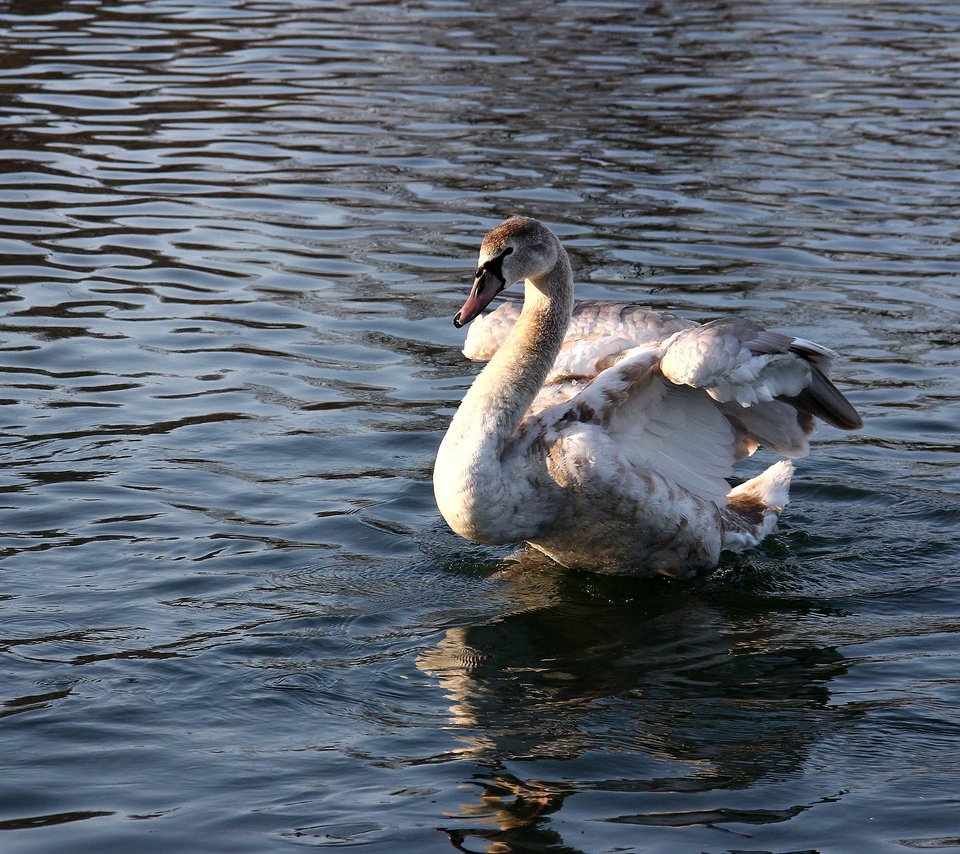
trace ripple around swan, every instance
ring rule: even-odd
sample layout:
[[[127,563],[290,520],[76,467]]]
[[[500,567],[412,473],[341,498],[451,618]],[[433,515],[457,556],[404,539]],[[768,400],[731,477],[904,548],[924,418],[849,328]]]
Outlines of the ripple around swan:
[[[460,2],[98,2],[12,0],[0,7],[0,169],[0,647],[4,668],[0,729],[11,771],[0,788],[0,848],[6,851],[210,847],[257,851],[302,844],[513,850],[913,848],[955,845],[958,421],[957,156],[957,16],[943,4],[561,2],[531,9]],[[839,381],[866,417],[858,435],[822,429],[813,455],[799,464],[790,508],[776,536],[693,585],[657,584],[561,572],[533,555],[462,543],[440,524],[429,479],[439,437],[476,368],[464,362],[451,320],[468,283],[479,237],[505,214],[524,211],[548,220],[570,249],[581,297],[640,301],[705,320],[734,310],[841,350]]]

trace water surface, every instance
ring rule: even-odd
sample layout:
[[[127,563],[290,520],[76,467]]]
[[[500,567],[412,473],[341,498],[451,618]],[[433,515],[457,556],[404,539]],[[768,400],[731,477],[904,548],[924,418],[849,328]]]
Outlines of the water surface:
[[[390,2],[16,0],[0,4],[0,301],[0,639],[1,849],[5,851],[252,851],[308,846],[423,851],[900,851],[960,848],[959,524],[960,519],[958,217],[960,173],[960,16],[949,4],[687,0],[532,3]],[[548,221],[570,248],[581,297],[639,301],[705,320],[731,311],[841,350],[838,381],[866,418],[857,435],[824,428],[796,476],[792,503],[776,536],[695,584],[612,580],[509,559],[513,550],[466,545],[444,527],[429,483],[435,447],[473,374],[450,320],[465,295],[483,232],[513,212]]]

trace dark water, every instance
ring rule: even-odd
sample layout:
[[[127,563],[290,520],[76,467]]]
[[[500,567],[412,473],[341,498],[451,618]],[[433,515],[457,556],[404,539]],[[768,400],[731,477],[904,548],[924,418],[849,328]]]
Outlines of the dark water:
[[[960,13],[952,3],[689,0],[529,3],[184,0],[0,2],[0,250],[3,254],[0,440],[0,851],[269,851],[304,846],[394,851],[893,851],[960,849],[960,401],[960,251]],[[429,485],[434,451],[472,373],[450,319],[462,300],[484,230],[514,211],[549,221],[570,246],[581,297],[641,300],[703,320],[732,310],[841,350],[840,382],[866,418],[861,434],[822,429],[813,454],[799,468],[790,509],[776,537],[697,584],[615,581],[505,561],[510,551],[465,545],[440,522]]]

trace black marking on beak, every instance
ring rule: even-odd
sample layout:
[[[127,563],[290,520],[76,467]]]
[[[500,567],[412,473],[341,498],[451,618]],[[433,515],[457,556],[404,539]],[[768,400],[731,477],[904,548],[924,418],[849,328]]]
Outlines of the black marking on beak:
[[[514,250],[510,247],[506,247],[500,252],[486,261],[477,269],[471,292],[461,311],[457,313],[453,320],[455,327],[460,328],[481,313],[494,297],[502,291],[506,285],[506,280],[502,269],[503,259]]]
[[[502,266],[504,258],[513,252],[513,248],[508,246],[496,255],[490,258],[479,267],[475,275],[475,281],[482,281],[485,272],[499,280],[501,290],[505,287],[506,282],[502,272]]]

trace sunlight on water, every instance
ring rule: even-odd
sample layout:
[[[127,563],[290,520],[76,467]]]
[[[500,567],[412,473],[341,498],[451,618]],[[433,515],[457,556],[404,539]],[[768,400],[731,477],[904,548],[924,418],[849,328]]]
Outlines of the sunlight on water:
[[[350,2],[11,0],[0,4],[0,141],[0,303],[0,621],[2,738],[9,771],[0,785],[0,850],[272,850],[300,844],[431,851],[893,851],[957,848],[957,693],[960,296],[957,285],[958,14],[945,3],[564,2],[542,5]],[[867,422],[856,435],[822,427],[776,536],[689,584],[594,578],[459,540],[441,523],[429,482],[438,441],[475,371],[450,320],[464,298],[483,233],[506,215],[524,212],[549,222],[570,249],[580,298],[638,301],[703,321],[732,311],[840,350],[838,381]]]

